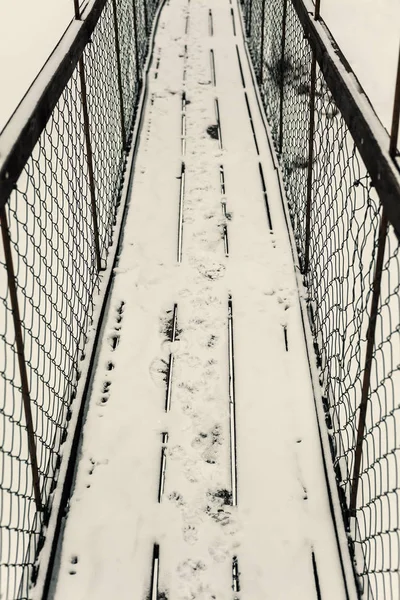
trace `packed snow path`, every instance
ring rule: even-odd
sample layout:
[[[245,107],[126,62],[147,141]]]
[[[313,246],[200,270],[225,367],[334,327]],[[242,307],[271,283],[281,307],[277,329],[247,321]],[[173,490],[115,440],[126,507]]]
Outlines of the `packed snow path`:
[[[133,178],[133,191],[88,410],[77,477],[65,529],[55,596],[56,600],[157,600],[216,600],[341,599],[346,597],[329,509],[293,263],[277,176],[253,88],[237,4],[224,0],[214,4],[206,0],[169,0],[161,11],[148,81],[148,97]]]

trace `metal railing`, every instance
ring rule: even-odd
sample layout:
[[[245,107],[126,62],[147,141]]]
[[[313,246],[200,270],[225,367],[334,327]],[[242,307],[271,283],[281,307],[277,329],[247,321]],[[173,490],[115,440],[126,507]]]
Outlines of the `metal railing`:
[[[400,247],[400,182],[397,146],[400,84],[398,79],[391,139],[379,122],[358,82],[319,15],[319,1],[316,6],[307,0],[245,0],[243,7],[245,27],[256,76],[282,173],[299,260],[307,292],[307,301],[332,456],[346,528],[360,594],[366,598],[400,599]]]
[[[28,598],[38,572],[38,559],[52,508],[52,501],[72,413],[80,408],[76,393],[88,328],[92,324],[94,303],[100,272],[106,265],[122,187],[127,154],[131,141],[150,31],[158,0],[89,0],[81,13],[79,3],[75,0],[75,17],[52,55],[0,136],[0,212],[2,243],[0,259],[0,597],[6,600]]]

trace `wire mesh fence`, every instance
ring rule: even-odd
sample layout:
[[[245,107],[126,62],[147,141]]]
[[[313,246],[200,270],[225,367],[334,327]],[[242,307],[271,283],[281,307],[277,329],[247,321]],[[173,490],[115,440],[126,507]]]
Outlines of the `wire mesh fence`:
[[[68,73],[60,60],[50,82],[51,96],[32,103],[36,112],[28,117],[28,127],[18,127],[18,111],[0,137],[0,143],[13,131],[20,132],[18,140],[11,140],[10,150],[0,166],[0,212],[2,239],[0,259],[0,597],[6,600],[29,598],[38,570],[38,559],[52,508],[52,502],[72,414],[79,404],[76,395],[88,328],[92,324],[94,303],[100,272],[106,265],[123,182],[125,162],[134,123],[150,29],[156,8],[154,0],[91,0],[81,16],[82,27],[76,35],[71,29],[68,61],[72,64]],[[25,160],[23,151],[30,153]]]
[[[334,65],[338,55],[335,46],[326,47],[329,34],[322,24],[318,30],[309,7],[300,0],[245,0],[243,7],[245,26],[255,72],[281,167],[296,246],[307,292],[307,303],[333,460],[342,508],[360,594],[367,599],[400,599],[400,463],[400,256],[399,245],[400,221],[393,209],[393,203],[400,205],[400,181],[393,156],[354,126],[359,122],[369,132],[368,119],[357,105],[348,102],[350,88]],[[389,148],[389,137],[375,118],[373,126]],[[383,165],[390,177],[378,177],[376,164]]]

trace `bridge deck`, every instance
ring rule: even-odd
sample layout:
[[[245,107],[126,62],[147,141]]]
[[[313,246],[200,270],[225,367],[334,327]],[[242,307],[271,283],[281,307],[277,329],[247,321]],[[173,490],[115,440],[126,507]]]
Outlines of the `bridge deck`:
[[[66,523],[54,596],[58,600],[144,599],[199,600],[245,598],[253,600],[323,599],[339,600],[346,597],[327,495],[293,260],[276,172],[260,114],[246,54],[238,6],[226,0],[216,3],[200,0],[168,0],[161,13],[148,80],[148,96],[133,180],[133,191],[90,400],[74,494]]]

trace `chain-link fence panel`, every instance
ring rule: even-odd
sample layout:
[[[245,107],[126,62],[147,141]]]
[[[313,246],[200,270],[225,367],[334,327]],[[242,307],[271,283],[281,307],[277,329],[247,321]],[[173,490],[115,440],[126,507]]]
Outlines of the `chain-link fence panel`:
[[[55,68],[48,90],[39,101],[35,99],[30,128],[23,130],[4,162],[0,162],[0,215],[2,239],[0,259],[0,597],[6,600],[28,599],[38,571],[38,557],[44,542],[61,462],[70,458],[63,455],[73,411],[80,410],[77,392],[88,329],[91,324],[101,269],[105,267],[120,198],[127,152],[135,118],[149,33],[156,6],[155,1],[99,0],[90,7],[91,13],[81,17],[89,23],[78,32],[71,26],[69,59]],[[18,132],[18,110],[10,124]],[[25,147],[33,148],[28,156]],[[21,159],[24,150],[29,158]]]
[[[135,31],[137,36],[138,44],[138,62],[137,62],[140,73],[144,66],[147,50],[147,39],[149,28],[148,3],[144,0],[137,0],[139,1],[134,3],[134,21],[136,25]]]
[[[261,59],[263,48],[263,38],[264,14],[265,0],[254,0],[250,3],[248,3],[249,18],[248,25],[249,34],[248,38],[249,42],[249,47],[256,75],[259,81],[262,66],[261,65]]]
[[[123,96],[124,118],[125,130],[129,133],[135,114],[136,99],[138,95],[141,77],[138,61],[137,36],[135,29],[134,10],[134,2],[131,0],[118,0],[117,7],[117,18],[119,37],[121,64],[121,74],[123,90]]]
[[[309,142],[310,106],[310,76],[312,63],[311,48],[299,30],[300,25],[292,3],[288,2],[286,7],[285,16],[286,21],[282,43],[284,47],[281,75],[282,92],[280,104],[278,149],[280,154],[285,184],[285,188],[297,247],[300,253],[304,251],[305,239],[306,208]]]
[[[92,217],[86,201],[88,186],[85,145],[81,124],[81,108],[78,75],[76,70],[63,92],[22,173],[6,206],[2,222],[7,222],[19,312],[34,432],[41,503],[43,509],[49,510],[49,499],[61,460],[61,446],[64,442],[77,381],[76,370],[84,342],[83,334],[91,320],[93,291],[97,273],[94,259]],[[27,597],[27,588],[19,591],[21,576],[30,566],[31,572],[39,543],[41,520],[47,518],[45,513],[38,517],[32,480],[31,458],[29,454],[26,415],[23,410],[21,373],[18,364],[18,351],[11,313],[15,310],[8,287],[9,262],[4,254],[1,259],[2,339],[4,346],[2,354],[3,404],[1,408],[2,423],[2,477],[0,485],[2,495],[1,554],[2,593],[5,598]],[[7,569],[9,579],[3,587],[3,575]],[[26,586],[30,578],[24,577]]]
[[[260,87],[262,97],[267,117],[271,125],[274,143],[277,150],[279,153],[280,119],[276,117],[280,115],[282,94],[283,76],[285,70],[284,43],[284,23],[286,22],[287,0],[279,0],[275,3],[271,3],[266,0],[263,0],[264,4],[264,8],[260,15],[264,14],[264,45],[260,57],[261,78]],[[261,31],[261,24],[259,28]]]
[[[360,591],[366,599],[400,599],[399,467],[400,321],[400,288],[399,223],[388,221],[385,204],[388,200],[378,178],[371,176],[374,169],[368,142],[354,127],[354,122],[366,120],[358,105],[349,108],[336,87],[344,86],[339,73],[335,72],[333,56],[337,59],[337,47],[317,53],[320,43],[311,16],[300,0],[264,1],[263,9],[260,0],[248,0],[243,8],[250,49],[274,143],[281,165],[291,222],[307,293],[307,304],[320,376],[321,394],[344,519]],[[375,159],[383,164],[386,159],[379,147]],[[392,193],[400,201],[398,185]]]
[[[390,226],[385,242],[380,289],[379,303],[377,307],[374,351],[371,360],[370,388],[366,401],[365,432],[363,437],[358,492],[354,508],[356,516],[351,523],[358,569],[362,576],[366,598],[398,598],[400,594],[399,567],[400,561],[400,478],[400,416],[399,412],[400,366],[400,259],[399,242]]]
[[[107,2],[92,36],[91,42],[87,45],[83,55],[84,76],[86,81],[89,122],[93,155],[93,162],[95,189],[95,198],[97,207],[100,250],[102,260],[106,258],[109,247],[112,243],[112,227],[119,190],[118,183],[121,178],[123,155],[123,145],[121,119],[121,113],[117,69],[116,43],[114,27],[113,10],[113,2]]]

